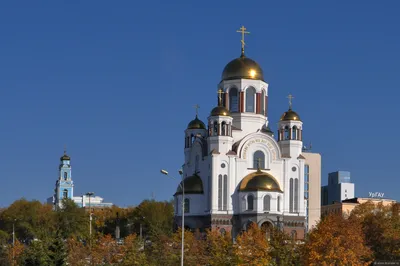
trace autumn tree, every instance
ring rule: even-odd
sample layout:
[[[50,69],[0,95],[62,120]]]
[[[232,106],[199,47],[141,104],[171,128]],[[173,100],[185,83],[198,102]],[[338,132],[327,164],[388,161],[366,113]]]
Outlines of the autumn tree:
[[[50,237],[55,227],[54,214],[52,210],[52,206],[47,204],[43,204],[38,201],[28,201],[24,199],[20,199],[11,204],[7,209],[3,210],[0,214],[0,230],[7,232],[12,232],[13,224],[16,237],[21,241],[28,242],[34,239],[40,239]]]
[[[122,252],[124,255],[124,257],[121,263],[122,266],[132,266],[139,265],[139,266],[143,265],[147,265],[146,255],[145,254],[144,249],[144,245],[143,241],[139,240],[136,234],[131,234],[124,239],[124,244],[122,248]]]
[[[372,255],[371,251],[366,245],[361,223],[356,219],[351,218],[346,219],[340,214],[331,214],[322,219],[311,232],[304,247],[304,265],[369,265]]]
[[[6,260],[2,260],[2,264],[0,265],[9,265],[14,266],[23,264],[22,263],[22,255],[24,252],[24,246],[20,241],[16,240],[15,241],[14,245],[12,244],[8,244],[6,247],[7,258]]]
[[[222,233],[217,230],[207,230],[206,243],[207,251],[209,259],[209,265],[214,266],[226,266],[233,265],[236,259],[235,255],[233,251],[233,243],[231,233],[229,232]]]
[[[351,213],[351,218],[360,220],[366,240],[367,245],[370,247],[374,254],[375,259],[382,260],[400,260],[400,216],[398,211],[399,205],[398,203],[393,205],[385,206],[381,203],[375,204],[370,201],[359,205]]]
[[[100,237],[92,248],[92,261],[94,265],[116,265],[121,262],[124,256],[122,248],[111,235],[106,235]]]
[[[247,231],[244,232],[236,238],[236,244],[234,247],[234,251],[237,258],[237,265],[267,265],[271,260],[269,253],[269,246],[268,241],[265,234],[255,223],[251,223]]]
[[[115,205],[109,208],[94,209],[93,214],[94,223],[93,224],[94,230],[95,230],[104,234],[112,234],[115,238],[115,231],[118,223],[120,230],[120,238],[123,238],[129,234],[128,229],[128,214],[132,212],[133,208],[127,208],[129,209],[119,207]]]
[[[86,266],[89,256],[89,250],[88,246],[84,245],[84,243],[74,237],[72,237],[67,240],[67,259],[68,265],[75,266]]]
[[[301,246],[296,243],[289,235],[278,228],[275,227],[271,229],[271,235],[269,244],[270,246],[269,254],[272,259],[270,266],[276,265],[280,266],[280,265],[284,266],[295,265],[303,265],[301,259],[302,251]]]

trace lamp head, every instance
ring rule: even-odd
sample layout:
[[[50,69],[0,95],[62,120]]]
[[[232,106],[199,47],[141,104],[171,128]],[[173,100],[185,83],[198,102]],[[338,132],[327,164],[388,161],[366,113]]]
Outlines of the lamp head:
[[[180,176],[181,175],[183,174],[183,170],[181,169],[178,171]]]
[[[165,175],[168,175],[168,171],[167,171],[163,169],[161,169],[160,172]]]

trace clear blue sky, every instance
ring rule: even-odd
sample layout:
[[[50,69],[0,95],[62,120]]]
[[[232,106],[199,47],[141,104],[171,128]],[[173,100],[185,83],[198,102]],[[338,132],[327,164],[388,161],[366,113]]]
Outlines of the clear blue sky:
[[[243,23],[251,33],[247,38],[246,54],[262,66],[265,78],[269,85],[269,117],[274,131],[279,117],[287,108],[287,93],[295,95],[294,107],[304,122],[304,141],[313,143],[313,151],[321,153],[323,160],[322,184],[326,183],[328,171],[349,170],[356,185],[356,196],[368,196],[369,191],[385,192],[386,196],[400,200],[398,159],[400,126],[398,122],[399,108],[400,64],[399,1],[253,1],[1,1],[0,6],[0,179],[0,206],[6,206],[18,198],[45,200],[53,192],[60,157],[65,143],[72,161],[76,195],[91,191],[121,206],[134,205],[153,194],[157,200],[170,199],[179,183],[159,174],[159,168],[165,168],[174,174],[183,161],[184,130],[195,113],[193,104],[200,104],[200,117],[205,121],[216,100],[216,91],[222,70],[230,60],[240,55],[240,34],[235,32]]]

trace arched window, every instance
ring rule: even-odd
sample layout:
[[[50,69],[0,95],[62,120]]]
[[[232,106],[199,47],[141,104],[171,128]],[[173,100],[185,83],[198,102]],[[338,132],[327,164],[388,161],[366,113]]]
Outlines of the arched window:
[[[190,211],[190,199],[186,198],[184,200],[184,213],[189,213]]]
[[[297,128],[296,126],[293,126],[292,131],[292,138],[293,140],[297,140],[298,139]]]
[[[261,102],[260,110],[262,115],[266,115],[265,104],[266,97],[265,96],[265,92],[263,89],[261,93],[261,98],[260,102]]]
[[[264,198],[264,203],[263,201],[264,206],[263,210],[266,211],[270,211],[270,207],[271,199],[270,195],[265,195]]]
[[[179,205],[178,197],[176,197],[175,200],[175,213],[177,214],[178,213],[178,209]]]
[[[64,189],[63,193],[63,197],[64,199],[68,198],[68,190],[66,189]]]
[[[294,211],[297,212],[299,211],[299,183],[298,179],[295,179],[294,186]]]
[[[195,172],[196,174],[199,170],[199,155],[196,155],[195,160]]]
[[[258,150],[254,153],[253,158],[253,168],[256,168],[265,169],[265,154],[260,150]]]
[[[280,208],[281,202],[280,204],[281,200],[281,198],[282,197],[278,196],[277,201],[277,211],[280,212],[281,211]]]
[[[250,194],[250,195],[247,196],[247,210],[254,210],[254,196]]]
[[[67,172],[64,172],[64,180],[67,180],[68,175]]]
[[[218,177],[218,210],[222,210],[222,201],[223,197],[222,192],[223,194],[222,185],[222,177],[221,173]]]
[[[293,178],[290,179],[289,188],[289,212],[292,213],[293,211],[293,186],[294,186],[293,182]]]
[[[221,128],[222,134],[220,135],[225,136],[227,135],[227,127],[226,122],[222,122],[221,124]]]
[[[224,175],[223,182],[223,210],[227,210],[227,175]]]
[[[238,102],[239,104],[238,97],[238,90],[235,88],[231,88],[229,91],[229,108],[230,112],[238,112]]]
[[[250,87],[246,89],[246,112],[255,112],[255,96],[256,92],[254,88]]]
[[[213,135],[216,136],[218,135],[218,129],[219,125],[217,121],[214,121],[213,126]]]
[[[290,138],[290,130],[288,126],[286,126],[284,130],[284,138],[285,140],[289,140]]]

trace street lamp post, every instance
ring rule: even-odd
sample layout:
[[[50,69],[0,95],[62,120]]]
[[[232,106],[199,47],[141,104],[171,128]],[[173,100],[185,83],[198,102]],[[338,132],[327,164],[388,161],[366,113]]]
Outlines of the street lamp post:
[[[91,239],[92,231],[92,218],[91,203],[91,196],[95,195],[94,194],[94,192],[87,192],[86,195],[87,196],[89,197],[89,234]]]
[[[184,264],[184,233],[185,229],[184,224],[185,203],[184,185],[183,171],[181,170],[179,170],[179,174],[181,175],[182,183],[181,181],[180,186],[182,190],[182,196],[181,200],[182,204],[181,205],[182,223],[181,227],[182,233],[181,239],[182,237],[181,244],[181,266],[185,265]],[[168,171],[164,170],[161,170],[161,173],[168,176]]]

